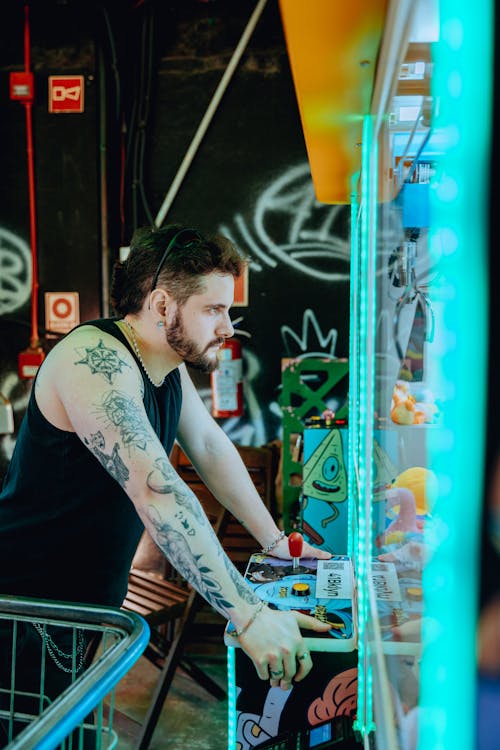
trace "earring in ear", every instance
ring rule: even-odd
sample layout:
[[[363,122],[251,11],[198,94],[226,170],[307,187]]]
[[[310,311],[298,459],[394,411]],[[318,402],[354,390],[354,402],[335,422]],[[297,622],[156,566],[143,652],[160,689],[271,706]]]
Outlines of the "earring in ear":
[[[159,329],[165,326],[165,325],[164,321],[160,320],[159,319],[156,324]]]

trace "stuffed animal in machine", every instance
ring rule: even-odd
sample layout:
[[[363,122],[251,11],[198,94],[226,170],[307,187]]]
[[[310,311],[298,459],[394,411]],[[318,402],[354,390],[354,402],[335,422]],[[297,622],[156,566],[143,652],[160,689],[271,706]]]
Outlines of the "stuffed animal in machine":
[[[402,425],[414,425],[434,423],[437,420],[439,411],[432,394],[426,388],[419,391],[412,389],[408,383],[398,380],[393,391],[391,407],[391,418],[393,422]]]
[[[411,490],[401,487],[386,489],[386,512],[397,508],[397,514],[394,520],[388,526],[385,531],[384,538],[384,545],[397,544],[404,542],[410,534],[416,534],[421,533],[422,528],[417,521],[416,505],[415,498]]]
[[[433,472],[423,467],[416,467],[407,469],[399,474],[386,489],[386,516],[392,519],[382,536],[378,541],[378,546],[384,546],[404,543],[411,539],[415,540],[415,535],[421,535],[423,531],[424,518],[428,518],[431,514],[437,495],[437,479]]]
[[[416,509],[416,514],[421,517],[431,515],[437,496],[437,479],[435,474],[430,470],[426,468],[418,466],[414,466],[407,469],[402,472],[395,478],[391,484],[391,488],[404,488],[408,489],[412,492],[415,499]]]

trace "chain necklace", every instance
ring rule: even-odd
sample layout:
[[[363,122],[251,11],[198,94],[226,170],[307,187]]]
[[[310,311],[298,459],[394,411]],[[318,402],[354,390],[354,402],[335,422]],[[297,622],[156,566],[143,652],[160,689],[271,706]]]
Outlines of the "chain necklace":
[[[147,377],[154,387],[158,388],[162,386],[165,379],[165,375],[160,382],[155,382],[151,376],[145,364],[140,351],[136,338],[134,329],[127,319],[123,319],[128,328],[131,336],[133,347],[138,358]]]

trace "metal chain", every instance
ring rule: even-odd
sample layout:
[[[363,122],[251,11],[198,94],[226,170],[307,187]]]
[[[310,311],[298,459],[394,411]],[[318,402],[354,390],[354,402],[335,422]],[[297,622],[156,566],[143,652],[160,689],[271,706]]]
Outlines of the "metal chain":
[[[61,663],[58,657],[68,660],[72,660],[77,656],[79,657],[75,672],[79,672],[83,666],[85,654],[86,643],[85,638],[81,629],[77,628],[78,638],[78,644],[74,656],[73,653],[67,654],[60,649],[46,630],[38,623],[33,623],[34,627],[40,636],[51,658],[58,668],[67,673],[73,672],[73,667],[67,667]]]
[[[162,386],[166,377],[162,378],[160,382],[155,382],[151,376],[143,360],[136,338],[134,329],[128,320],[124,319],[123,321],[127,326],[130,332],[131,337],[133,346],[136,354],[143,368],[146,375],[155,388],[157,388]]]

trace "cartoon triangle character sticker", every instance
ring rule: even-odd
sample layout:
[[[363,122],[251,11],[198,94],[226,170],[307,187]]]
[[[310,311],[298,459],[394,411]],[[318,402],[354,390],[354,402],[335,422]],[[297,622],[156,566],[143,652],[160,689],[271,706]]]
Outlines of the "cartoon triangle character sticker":
[[[345,465],[341,434],[339,430],[331,429],[304,464],[303,471],[303,491],[305,496],[330,503],[332,507],[332,514],[320,522],[323,527],[332,522],[340,515],[336,504],[345,502],[348,496],[348,490],[347,473]]]

